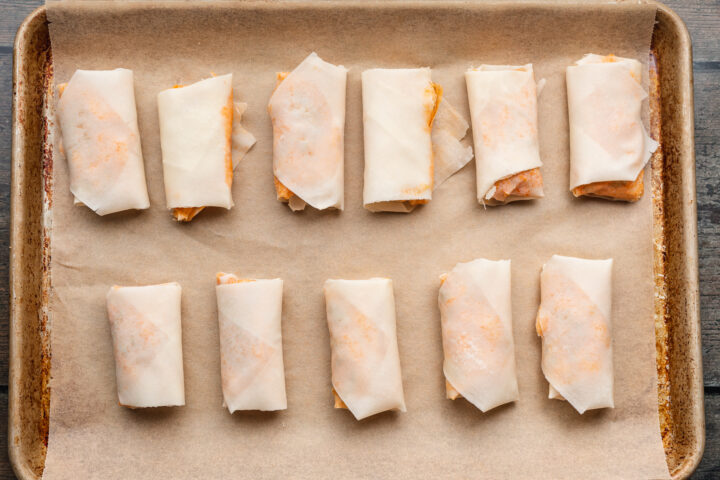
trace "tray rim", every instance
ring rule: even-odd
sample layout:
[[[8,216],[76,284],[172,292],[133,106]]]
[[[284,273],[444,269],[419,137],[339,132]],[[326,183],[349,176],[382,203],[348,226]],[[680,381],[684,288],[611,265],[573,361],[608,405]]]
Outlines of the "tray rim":
[[[686,324],[691,328],[690,349],[688,363],[692,362],[689,397],[696,399],[688,413],[693,415],[692,423],[697,435],[691,454],[686,456],[672,475],[674,479],[687,478],[695,471],[702,458],[705,444],[704,394],[700,329],[697,217],[695,174],[693,81],[691,37],[685,23],[671,8],[655,0],[646,0],[646,3],[655,5],[659,15],[665,15],[680,36],[679,55],[678,59],[687,73],[687,78],[678,83],[679,92],[685,100],[679,114],[682,118],[682,140],[684,154],[680,156],[682,196],[683,240],[686,256],[683,266],[686,280],[687,306]],[[20,369],[22,340],[18,323],[20,303],[15,301],[15,292],[22,275],[22,258],[16,255],[18,245],[23,243],[27,233],[17,227],[18,220],[25,217],[25,207],[15,197],[24,193],[20,180],[26,142],[25,130],[18,127],[21,103],[28,91],[24,83],[18,84],[26,62],[23,38],[40,22],[46,22],[46,5],[41,5],[28,15],[18,29],[13,46],[13,81],[10,234],[10,267],[9,276],[10,296],[8,416],[8,452],[13,471],[20,480],[34,480],[39,478],[22,457],[22,448],[14,439],[18,435],[16,421],[21,399],[18,393],[21,377]],[[319,3],[311,0],[273,2],[250,0],[242,3],[244,8],[299,8],[308,7],[333,8],[337,6],[367,8],[369,4],[359,1],[331,0]],[[475,2],[427,0],[390,0],[371,4],[373,8],[441,8],[453,4],[471,5]],[[552,2],[524,1],[513,3],[501,0],[486,3],[510,7],[573,8],[584,5],[610,4],[602,1],[574,2],[559,0]],[[196,2],[168,2],[159,8],[197,8]],[[632,3],[619,0],[618,3]]]

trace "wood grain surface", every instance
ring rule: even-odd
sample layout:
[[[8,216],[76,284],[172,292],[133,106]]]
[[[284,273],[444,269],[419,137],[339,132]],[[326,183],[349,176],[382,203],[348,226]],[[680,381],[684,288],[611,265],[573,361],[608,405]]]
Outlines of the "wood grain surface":
[[[707,437],[704,458],[693,479],[720,479],[720,148],[720,0],[667,0],[666,3],[682,17],[690,31],[693,41],[695,96],[695,135],[700,268],[701,312],[702,319]],[[15,33],[22,20],[33,10],[44,2],[40,0],[0,0],[0,420],[0,479],[14,479],[7,456],[8,294],[10,159],[11,153],[12,50]]]

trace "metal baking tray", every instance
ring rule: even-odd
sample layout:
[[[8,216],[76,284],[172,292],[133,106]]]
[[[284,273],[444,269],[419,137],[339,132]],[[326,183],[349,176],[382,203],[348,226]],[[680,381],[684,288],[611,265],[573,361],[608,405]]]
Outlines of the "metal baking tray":
[[[657,355],[659,420],[668,466],[674,479],[688,478],[702,457],[705,436],[700,338],[693,126],[692,62],[690,37],[681,19],[666,6],[659,3],[652,43],[650,97],[652,135],[660,141],[661,147],[651,160],[654,227],[655,318]],[[22,480],[41,479],[48,444],[50,395],[49,382],[52,356],[49,348],[48,295],[50,288],[50,229],[52,200],[53,154],[48,123],[48,104],[53,73],[52,55],[45,7],[40,7],[27,17],[18,30],[14,48],[13,93],[13,131],[11,209],[9,426],[9,455],[15,474]],[[569,7],[565,8],[583,9],[582,4]]]

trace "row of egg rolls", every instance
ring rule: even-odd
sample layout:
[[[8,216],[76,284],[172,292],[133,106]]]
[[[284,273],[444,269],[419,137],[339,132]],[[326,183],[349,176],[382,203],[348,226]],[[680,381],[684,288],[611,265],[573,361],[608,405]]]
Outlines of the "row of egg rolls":
[[[365,160],[363,202],[367,210],[407,212],[432,199],[432,189],[471,160],[472,149],[461,144],[469,125],[443,96],[442,87],[432,81],[430,68],[372,69],[362,72],[364,147]],[[642,171],[658,144],[648,136],[642,122],[642,105],[647,95],[641,84],[642,68],[640,61],[613,56],[587,55],[566,70],[570,140],[570,189],[574,194],[629,201],[639,200],[643,193]],[[70,188],[76,202],[84,204],[100,215],[149,207],[135,103],[132,70],[120,69],[105,71],[78,70],[59,90],[58,117],[70,173]],[[297,211],[309,205],[315,209],[344,208],[344,135],[347,68],[326,62],[313,52],[291,72],[281,72],[267,107],[273,127],[273,172],[278,199]],[[189,221],[206,207],[232,208],[233,168],[256,141],[239,123],[245,105],[234,103],[231,73],[162,91],[157,95],[166,202],[176,220]],[[465,72],[475,149],[478,201],[486,206],[543,197],[537,109],[538,88],[531,64],[519,66],[482,65]]]
[[[544,265],[541,277],[541,301],[536,322],[537,333],[542,339],[542,370],[549,384],[549,397],[568,401],[580,414],[589,409],[613,407],[613,377],[611,323],[611,260],[588,260],[555,255]],[[453,400],[463,397],[483,412],[519,399],[512,324],[510,260],[477,260],[458,264],[442,278],[437,302],[440,308],[446,397]],[[324,287],[331,352],[332,389],[336,408],[346,408],[359,420],[389,410],[406,411],[397,338],[393,282],[385,277],[365,280],[327,279]],[[231,413],[238,410],[282,410],[287,408],[283,358],[281,322],[283,280],[242,279],[232,274],[218,273],[216,290],[219,325],[223,403]],[[119,403],[130,408],[185,405],[180,314],[181,287],[176,283],[139,287],[112,287],[106,297],[113,341]]]

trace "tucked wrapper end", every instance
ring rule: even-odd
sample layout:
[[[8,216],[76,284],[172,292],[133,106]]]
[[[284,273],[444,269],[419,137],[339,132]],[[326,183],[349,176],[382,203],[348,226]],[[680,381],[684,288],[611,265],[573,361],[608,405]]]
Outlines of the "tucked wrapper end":
[[[99,216],[132,209],[147,209],[149,205],[137,118],[132,71],[125,68],[105,71],[77,70],[67,84],[62,85],[57,89],[60,96],[57,111],[62,137],[63,148],[68,162],[70,178],[70,188],[76,204],[83,204],[95,211]]]
[[[158,94],[158,106],[165,190],[167,207],[173,210],[173,216],[180,221],[189,221],[206,207],[221,207],[229,209],[233,206],[231,190],[233,176],[232,139],[233,109],[232,73],[203,80],[191,85],[164,90]]]
[[[500,205],[520,200],[530,200],[543,197],[543,182],[539,168],[542,164],[539,153],[537,118],[537,91],[532,64],[521,66],[485,65],[467,71],[465,75],[472,121],[476,160],[477,190],[478,201],[484,205]]]
[[[283,281],[279,279],[263,280],[241,279],[232,274],[218,273],[217,278],[216,294],[217,298],[220,342],[222,387],[224,404],[231,413],[240,410],[252,410],[271,411],[287,409],[282,342],[281,319]]]
[[[541,276],[541,301],[536,322],[537,333],[542,339],[542,370],[549,383],[549,398],[565,399],[581,414],[590,409],[614,408],[611,317],[612,260],[589,260],[555,255],[544,265]]]
[[[366,280],[326,280],[324,288],[331,345],[332,382],[336,408],[348,408],[358,420],[389,410],[406,411],[404,398],[396,333],[395,306],[391,279],[373,278]]]
[[[268,104],[268,109],[273,125],[273,171],[278,200],[287,202],[292,210],[301,210],[308,204],[319,210],[330,208],[342,210],[344,205],[344,143],[345,101],[347,69],[324,61],[313,51],[293,72],[277,74],[277,84]]]
[[[642,105],[647,95],[642,86],[642,64],[636,60],[609,55],[605,56],[590,54],[567,68],[566,75],[567,81],[571,160],[570,179],[570,189],[575,196],[592,196],[606,199],[634,202],[643,196],[643,169],[658,145],[646,132],[641,115]]]
[[[444,360],[443,369],[446,380],[446,397],[453,400],[462,396],[484,412],[503,404],[519,399],[512,328],[510,260],[492,261],[480,258],[470,262],[457,264],[448,274],[443,275],[438,297],[438,302],[441,314]]]
[[[133,287],[112,286],[107,295],[107,306],[112,336],[116,368],[117,390],[120,405],[132,408],[171,406],[181,406],[185,404],[183,370],[181,324],[181,287],[177,282],[157,285]]]
[[[430,68],[412,69],[374,69],[363,71],[362,78],[363,115],[365,161],[363,199],[365,208],[374,212],[386,211],[408,212],[418,205],[427,203],[432,197],[434,174],[433,152],[431,134],[433,121],[442,97],[442,88],[432,82]]]

